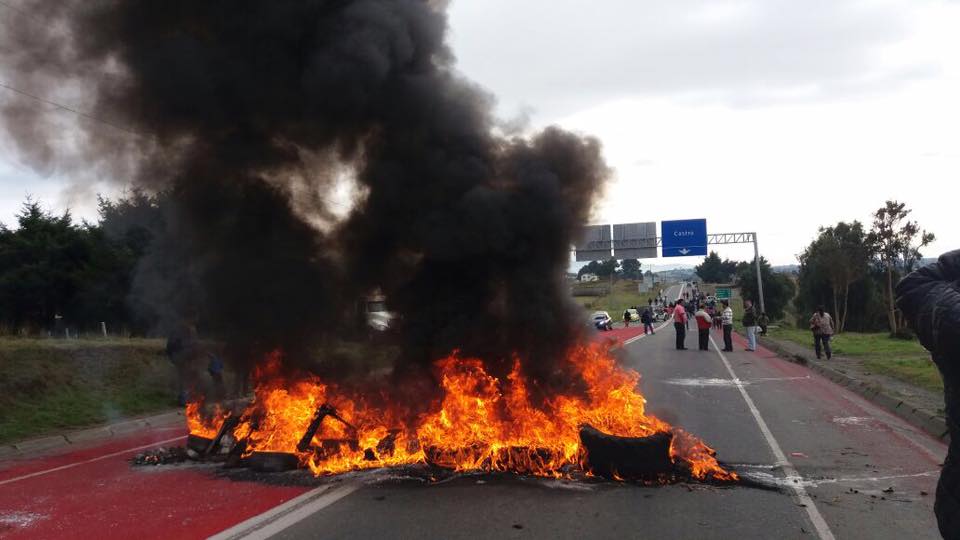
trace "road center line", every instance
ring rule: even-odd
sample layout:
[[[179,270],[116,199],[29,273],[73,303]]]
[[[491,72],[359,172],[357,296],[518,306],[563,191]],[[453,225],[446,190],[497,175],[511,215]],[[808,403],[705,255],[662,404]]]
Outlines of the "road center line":
[[[31,473],[25,475],[4,480],[0,480],[0,485],[3,485],[59,471],[121,455],[131,452],[148,448],[184,439],[186,439],[186,435],[177,437],[123,450],[116,452],[99,456],[98,457],[53,468]]]
[[[628,339],[623,342],[623,346],[625,346],[645,338],[648,334],[642,334]],[[671,318],[667,319],[659,326],[654,329],[654,332],[660,331],[664,328],[668,326],[672,320],[672,316]],[[685,287],[681,287],[676,300],[679,300],[683,293]]]
[[[208,538],[208,540],[265,540],[352,493],[362,486],[358,483],[348,483],[336,487],[322,486],[307,492],[276,507]]]
[[[794,493],[797,500],[805,509],[821,540],[834,540],[835,537],[803,485],[802,478],[792,463],[788,461],[779,444],[768,427],[746,389],[733,370],[729,362],[711,335],[709,339],[736,385],[760,429],[776,460],[782,467],[786,476],[799,482],[788,484]]]

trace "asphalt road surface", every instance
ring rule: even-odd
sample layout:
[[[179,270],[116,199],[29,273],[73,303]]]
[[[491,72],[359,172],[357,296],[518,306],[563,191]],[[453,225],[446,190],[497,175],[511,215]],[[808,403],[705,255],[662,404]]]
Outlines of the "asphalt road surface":
[[[92,537],[189,538],[452,538],[938,538],[932,509],[936,482],[946,449],[943,444],[801,366],[781,360],[768,351],[745,352],[742,340],[735,340],[735,353],[718,352],[719,334],[714,333],[710,351],[697,351],[695,334],[687,334],[687,351],[675,351],[673,325],[665,325],[653,336],[639,338],[625,330],[613,333],[624,341],[622,362],[640,371],[650,412],[699,436],[718,451],[719,458],[757,486],[720,487],[695,484],[648,487],[624,484],[522,478],[506,475],[468,475],[437,483],[389,478],[389,472],[355,474],[306,486],[279,486],[219,477],[212,468],[173,466],[133,470],[126,464],[130,452],[105,459],[103,447],[90,449],[89,454],[51,457],[0,468],[0,538]],[[155,441],[183,435],[154,433]]]

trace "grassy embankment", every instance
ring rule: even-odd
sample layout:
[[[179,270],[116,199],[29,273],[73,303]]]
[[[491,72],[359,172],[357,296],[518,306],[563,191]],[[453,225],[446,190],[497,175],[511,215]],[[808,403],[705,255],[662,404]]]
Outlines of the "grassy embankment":
[[[928,352],[915,340],[891,339],[887,333],[862,333],[846,332],[833,337],[831,344],[834,354],[861,360],[864,367],[876,373],[886,375],[935,392],[943,392],[943,382],[937,369],[931,360]],[[784,339],[813,348],[812,334],[803,328],[770,328],[770,337]]]
[[[658,284],[653,287],[651,292],[639,294],[637,282],[626,280],[615,281],[611,289],[609,282],[599,282],[587,284],[575,284],[574,288],[582,288],[603,287],[609,289],[609,294],[602,296],[574,296],[574,301],[589,312],[598,311],[607,311],[615,321],[621,321],[624,310],[632,306],[641,307],[647,305],[648,301],[656,296],[656,290],[661,287],[665,290],[670,286]]]
[[[89,339],[71,340],[0,338],[0,444],[119,420],[131,416],[150,413],[176,407],[176,370],[164,354],[164,339]],[[328,343],[317,357],[338,365],[343,377],[360,376],[388,369],[399,351],[397,347],[375,342],[343,342]],[[236,380],[228,365],[223,375],[227,392],[236,389]],[[210,383],[205,371],[205,361],[201,356],[196,365],[201,384]],[[217,350],[219,345],[209,342],[204,344],[205,350]]]
[[[163,340],[130,339],[66,340],[2,338],[0,342],[0,442],[9,442],[56,431],[101,423],[176,406],[174,369],[163,353]]]

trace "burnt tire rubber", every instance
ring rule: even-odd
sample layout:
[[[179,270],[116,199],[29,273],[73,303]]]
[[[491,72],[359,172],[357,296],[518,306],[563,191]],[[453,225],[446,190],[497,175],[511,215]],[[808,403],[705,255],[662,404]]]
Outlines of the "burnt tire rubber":
[[[670,450],[673,434],[669,432],[657,433],[647,437],[619,437],[603,433],[588,425],[580,428],[580,439],[586,450],[586,462],[591,472],[602,477],[613,479],[618,478],[622,479],[653,480],[673,472],[674,465],[670,455]]]
[[[196,435],[190,434],[187,438],[186,446],[187,450],[192,451],[198,457],[203,456],[207,448],[212,441],[212,439]]]
[[[274,473],[294,470],[300,467],[298,456],[294,454],[282,452],[254,452],[245,460],[248,467],[253,470],[260,472]]]

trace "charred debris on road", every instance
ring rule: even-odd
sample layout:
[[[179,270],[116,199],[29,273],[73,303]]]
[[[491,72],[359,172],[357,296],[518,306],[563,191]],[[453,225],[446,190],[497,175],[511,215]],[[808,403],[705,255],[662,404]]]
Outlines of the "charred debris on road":
[[[606,434],[588,425],[583,425],[578,434],[585,453],[580,468],[570,466],[553,476],[572,480],[603,479],[651,486],[687,482],[695,482],[721,486],[740,484],[767,489],[771,487],[748,481],[711,478],[700,480],[693,477],[685,464],[671,456],[672,433],[662,432],[645,437],[620,437]],[[239,475],[247,479],[269,482],[271,473],[283,473],[305,469],[298,454],[287,452],[246,451],[246,440],[234,440],[231,434],[238,423],[237,417],[227,416],[213,438],[190,434],[185,446],[163,447],[138,454],[130,461],[133,466],[157,466],[189,462],[221,465],[225,471],[245,470],[250,473]],[[324,403],[318,407],[297,448],[298,452],[312,452],[318,455],[336,451],[343,445],[359,449],[359,440],[349,438],[325,439],[317,437],[323,421],[328,418],[349,428],[353,434],[357,430],[340,416],[334,406]],[[424,454],[427,458],[423,463],[394,467],[405,477],[419,478],[431,482],[447,480],[462,474],[482,474],[495,471],[484,470],[458,471],[443,464],[439,449],[426,448]],[[371,462],[377,455],[393,454],[397,432],[391,431],[373,447],[362,449]],[[505,452],[548,454],[549,449],[509,448]],[[239,477],[228,472],[228,476]]]

